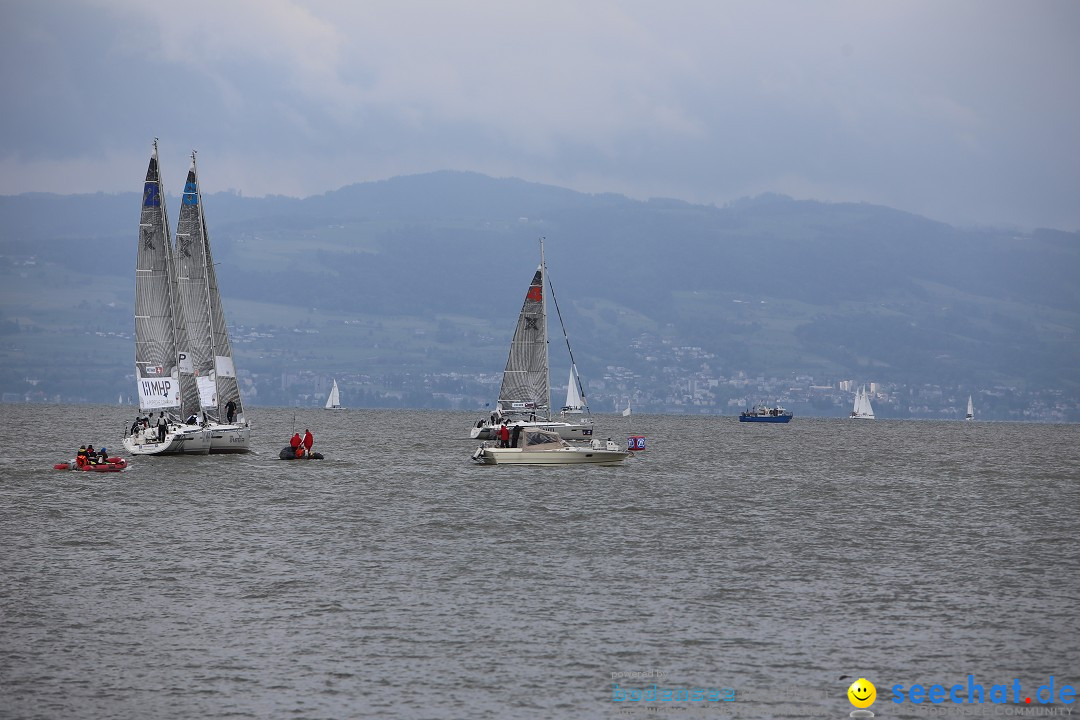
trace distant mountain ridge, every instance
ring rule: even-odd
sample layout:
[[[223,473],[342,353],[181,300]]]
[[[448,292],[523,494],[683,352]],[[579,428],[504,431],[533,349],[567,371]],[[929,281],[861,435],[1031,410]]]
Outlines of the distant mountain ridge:
[[[416,318],[442,327],[440,345],[461,351],[422,359],[428,368],[442,361],[446,369],[498,371],[505,360],[505,343],[478,346],[466,328],[471,317],[489,326],[483,335],[508,333],[528,276],[539,261],[537,237],[546,236],[548,264],[575,348],[593,366],[615,365],[650,370],[630,347],[644,332],[707,350],[718,370],[781,375],[805,372],[828,378],[872,378],[880,381],[1034,385],[1080,391],[1080,232],[961,229],[886,207],[864,204],[830,204],[766,194],[717,208],[667,199],[639,201],[613,194],[585,194],[553,186],[464,172],[444,171],[349,186],[310,198],[249,198],[223,192],[203,196],[230,322],[270,323],[289,308],[330,317],[355,315]],[[138,193],[63,196],[36,194],[0,197],[0,253],[9,258],[35,256],[35,272],[69,268],[75,259],[88,260],[100,275],[112,277],[116,303],[131,305]],[[35,322],[35,291],[56,292],[28,281],[20,296],[4,293],[3,315]],[[170,217],[175,221],[179,200],[169,197]],[[354,344],[327,350],[346,356]],[[65,290],[78,303],[79,286]]]

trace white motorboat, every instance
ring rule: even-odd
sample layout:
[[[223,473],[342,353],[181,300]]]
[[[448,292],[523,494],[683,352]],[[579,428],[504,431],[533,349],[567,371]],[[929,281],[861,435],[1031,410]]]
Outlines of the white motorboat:
[[[622,462],[631,453],[610,439],[603,441],[594,438],[589,445],[571,445],[556,432],[533,427],[525,427],[518,432],[517,447],[497,447],[491,441],[478,446],[471,458],[479,464],[553,465],[584,464],[611,465]]]

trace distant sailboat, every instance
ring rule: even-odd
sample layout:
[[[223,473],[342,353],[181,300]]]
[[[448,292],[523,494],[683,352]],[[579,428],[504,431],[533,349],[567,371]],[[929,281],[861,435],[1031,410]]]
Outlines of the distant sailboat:
[[[325,409],[336,410],[344,409],[340,403],[340,394],[336,379],[334,379],[332,388],[325,405]]]
[[[576,366],[572,364],[568,383],[565,403],[561,411],[564,414],[583,414],[586,408],[582,394],[579,387],[579,381],[577,375]]]
[[[627,405],[626,408],[622,410],[622,416],[631,416],[631,412],[630,401],[628,397],[627,401]]]
[[[123,405],[124,403],[123,395],[121,393],[118,397],[118,405]]]
[[[974,420],[973,403],[972,398],[969,394],[967,405],[967,409],[965,417],[965,420]]]
[[[855,397],[853,409],[850,415],[851,418],[866,419],[875,419],[874,412],[870,402],[869,395],[866,393],[865,386],[861,386]]]

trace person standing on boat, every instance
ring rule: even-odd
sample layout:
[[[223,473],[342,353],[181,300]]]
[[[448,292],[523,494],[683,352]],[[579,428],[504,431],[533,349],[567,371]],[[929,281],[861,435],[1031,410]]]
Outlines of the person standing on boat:
[[[521,431],[521,424],[515,424],[512,433],[511,443],[510,447],[517,447]]]
[[[236,403],[230,399],[226,406],[225,406],[227,414],[227,423],[232,424],[234,420],[236,407]]]
[[[504,448],[509,447],[510,433],[505,420],[504,420],[499,428],[498,435],[500,446]]]
[[[313,436],[309,429],[305,429],[305,434],[303,440],[303,445],[305,449],[307,455],[310,456],[311,449],[314,441]]]
[[[157,423],[158,435],[158,443],[164,442],[167,432],[167,421],[165,418],[163,410],[159,416]]]
[[[289,442],[293,450],[295,456],[299,456],[297,452],[302,444],[302,440],[298,432],[296,432]]]

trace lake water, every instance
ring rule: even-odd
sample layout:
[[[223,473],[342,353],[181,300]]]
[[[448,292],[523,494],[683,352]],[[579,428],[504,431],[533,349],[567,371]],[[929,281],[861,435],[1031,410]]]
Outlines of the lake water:
[[[917,706],[892,704],[892,686],[931,685],[1020,683],[1028,697],[1043,683],[1080,685],[1080,426],[795,418],[789,425],[741,424],[731,417],[597,416],[601,436],[646,435],[648,449],[617,467],[475,467],[467,434],[478,414],[416,411],[249,409],[256,455],[137,458],[118,475],[52,471],[84,441],[118,450],[133,407],[0,405],[3,435],[11,444],[0,466],[0,718],[548,718],[681,717],[848,717],[847,685],[863,676],[878,686],[877,717],[920,717]],[[735,702],[633,702],[614,698],[655,684],[662,688],[731,688]],[[281,462],[276,457],[294,430],[312,429],[325,461]]]

